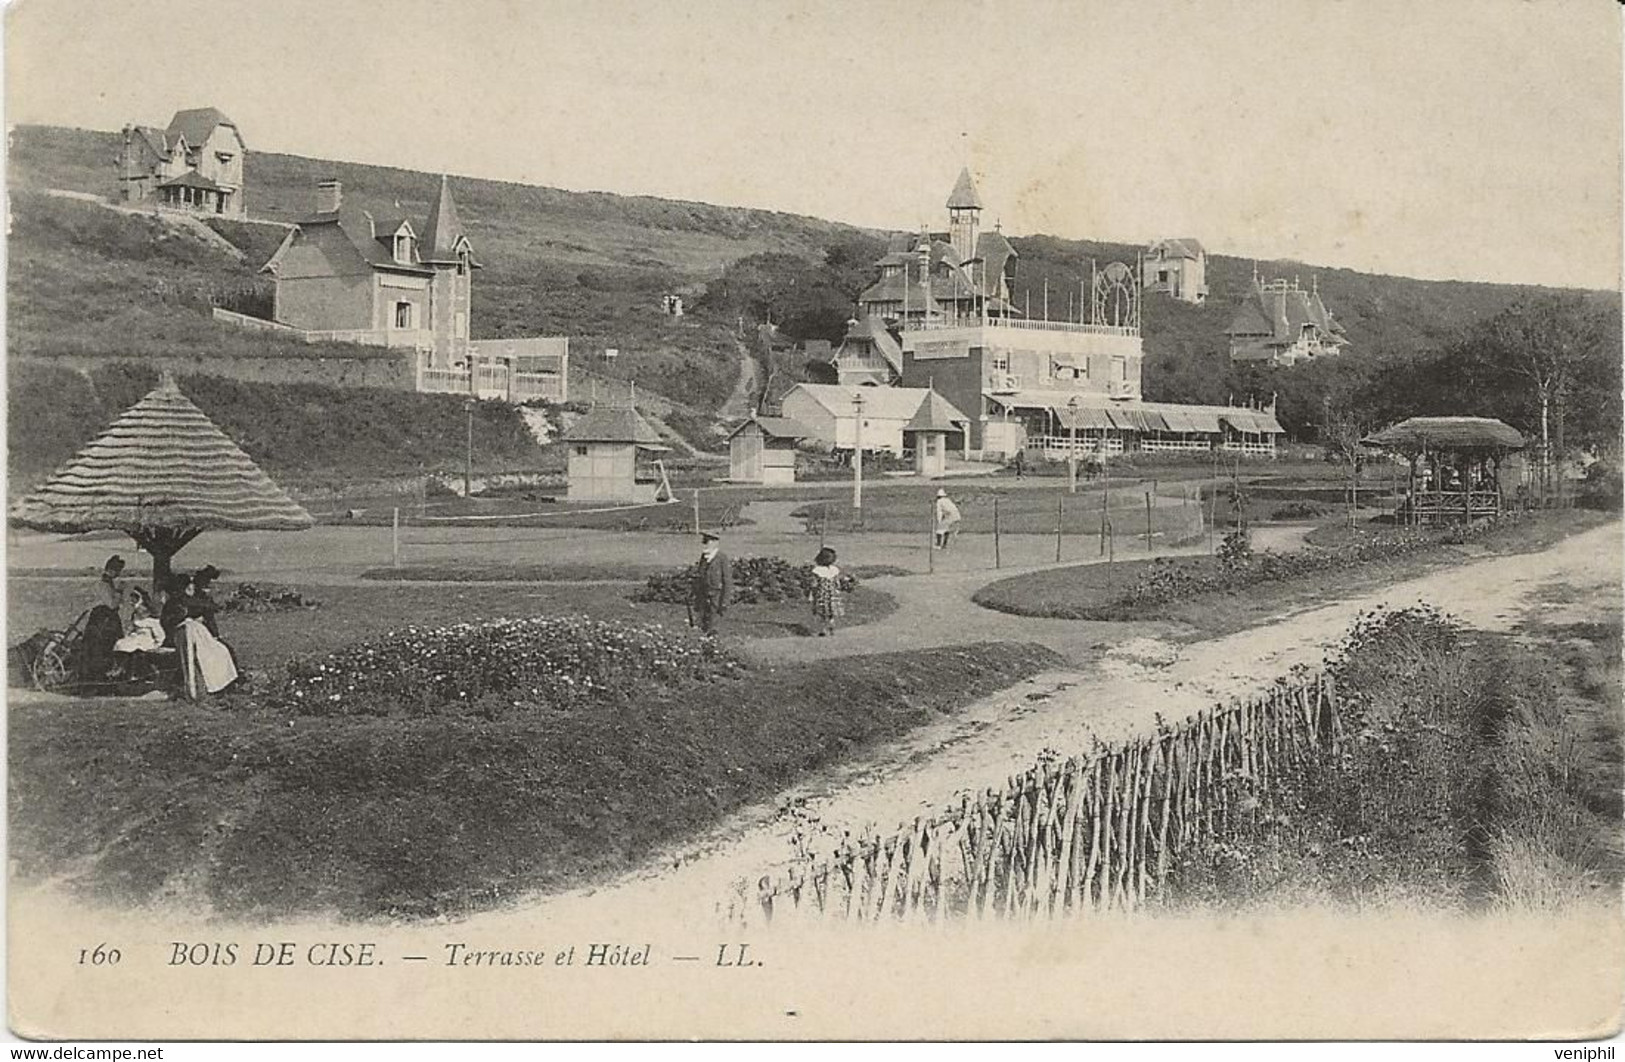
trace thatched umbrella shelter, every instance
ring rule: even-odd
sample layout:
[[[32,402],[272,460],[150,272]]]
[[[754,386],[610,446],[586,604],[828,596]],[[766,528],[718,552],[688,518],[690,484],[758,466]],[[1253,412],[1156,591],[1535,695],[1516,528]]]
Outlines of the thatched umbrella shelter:
[[[1361,445],[1405,456],[1411,469],[1406,515],[1408,522],[1462,520],[1498,515],[1506,505],[1499,478],[1502,458],[1525,447],[1523,435],[1498,419],[1466,416],[1413,417],[1361,439]]]
[[[168,583],[172,556],[204,530],[301,530],[313,526],[315,520],[270,479],[183,394],[167,374],[154,389],[13,508],[13,522],[32,529],[68,533],[115,529],[130,534],[139,548],[152,556],[155,589]]]

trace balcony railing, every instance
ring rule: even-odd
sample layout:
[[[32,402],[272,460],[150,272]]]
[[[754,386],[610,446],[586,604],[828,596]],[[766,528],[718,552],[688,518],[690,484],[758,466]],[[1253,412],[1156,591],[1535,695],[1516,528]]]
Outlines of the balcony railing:
[[[1133,337],[1140,335],[1138,328],[1060,321],[1048,321],[993,317],[984,319],[978,316],[945,316],[926,320],[912,319],[902,323],[903,331],[929,331],[962,328],[984,327],[1014,330],[1040,331]]]

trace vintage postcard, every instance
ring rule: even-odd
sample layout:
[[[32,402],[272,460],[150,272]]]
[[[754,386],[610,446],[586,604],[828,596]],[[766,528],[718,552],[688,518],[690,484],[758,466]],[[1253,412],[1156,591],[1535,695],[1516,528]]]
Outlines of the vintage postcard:
[[[12,1035],[43,1040],[1608,1039],[1621,1027],[1621,70],[1620,7],[1604,0],[1113,4],[1088,0],[598,2],[481,0],[22,0],[6,9],[7,995]]]

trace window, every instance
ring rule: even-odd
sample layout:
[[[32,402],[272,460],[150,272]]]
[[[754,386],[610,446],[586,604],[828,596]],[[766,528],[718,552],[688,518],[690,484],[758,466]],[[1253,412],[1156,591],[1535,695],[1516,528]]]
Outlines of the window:
[[[1126,359],[1121,357],[1113,357],[1113,374],[1116,380],[1120,382],[1126,381]]]
[[[411,259],[411,240],[409,236],[404,234],[399,234],[394,239],[394,257],[397,262],[408,263]]]
[[[413,325],[413,304],[406,301],[400,301],[395,304],[394,327],[398,329],[411,329]]]
[[[993,354],[991,358],[991,366],[993,371],[997,373],[1008,373],[1010,365],[1008,352],[999,352]]]
[[[1166,283],[1169,278],[1169,271],[1166,269],[1160,269],[1157,274],[1159,283]]]
[[[587,456],[588,452],[588,447],[584,445],[577,445],[575,448],[575,453],[579,456]]]
[[[465,250],[458,253],[457,266],[457,276],[463,276],[467,275],[469,263],[469,253]]]

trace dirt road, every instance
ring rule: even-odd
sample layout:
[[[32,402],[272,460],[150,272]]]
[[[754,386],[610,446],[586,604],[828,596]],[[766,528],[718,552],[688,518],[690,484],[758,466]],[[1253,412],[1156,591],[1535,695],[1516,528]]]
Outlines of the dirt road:
[[[520,910],[483,914],[472,921],[481,928],[511,928],[531,924],[541,914],[582,915],[648,904],[702,918],[737,879],[754,879],[789,856],[792,835],[806,824],[857,831],[868,823],[887,828],[945,806],[963,791],[995,786],[1030,765],[1046,748],[1067,754],[1088,749],[1092,736],[1108,741],[1151,728],[1157,715],[1176,720],[1204,707],[1257,691],[1296,665],[1317,666],[1361,611],[1427,601],[1479,629],[1514,630],[1529,622],[1564,622],[1618,610],[1621,584],[1620,524],[1613,524],[1567,539],[1549,551],[1474,562],[1312,609],[1233,635],[1182,646],[1145,637],[1103,646],[1098,665],[1086,672],[1051,673],[980,702],[964,712],[915,731],[910,737],[800,784],[770,803],[736,813],[699,840],[673,850],[655,866],[608,889],[543,898]],[[1004,638],[1020,637],[1020,629],[1006,626]]]

